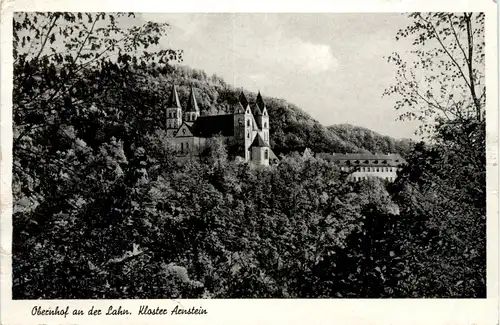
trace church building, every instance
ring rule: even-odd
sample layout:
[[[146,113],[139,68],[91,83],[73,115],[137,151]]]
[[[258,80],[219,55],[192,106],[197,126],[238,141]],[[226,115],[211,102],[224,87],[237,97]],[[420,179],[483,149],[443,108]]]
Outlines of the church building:
[[[166,110],[166,125],[167,137],[175,144],[181,155],[187,155],[200,152],[205,146],[207,139],[216,136],[221,136],[238,145],[239,149],[237,153],[244,161],[257,165],[268,165],[277,158],[271,149],[269,143],[270,122],[266,106],[259,91],[255,104],[250,105],[242,90],[238,102],[232,114],[200,116],[200,110],[197,103],[195,91],[192,86],[185,109],[181,105],[175,84],[173,85]]]

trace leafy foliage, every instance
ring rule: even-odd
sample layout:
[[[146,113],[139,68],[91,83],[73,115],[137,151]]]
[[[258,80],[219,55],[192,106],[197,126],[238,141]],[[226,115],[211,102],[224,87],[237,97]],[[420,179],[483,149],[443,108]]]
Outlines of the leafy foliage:
[[[399,30],[395,39],[408,38],[413,41],[414,48],[406,56],[399,53],[393,53],[386,59],[397,67],[396,78],[396,83],[387,89],[383,94],[397,97],[395,108],[404,111],[400,119],[417,119],[423,122],[419,132],[423,134],[434,131],[434,119],[439,118],[449,120],[469,120],[473,118],[479,121],[484,119],[484,106],[486,98],[486,93],[484,75],[484,45],[484,13],[414,13],[409,15],[412,22],[406,28]]]
[[[389,59],[398,67],[396,84],[386,90],[386,95],[397,95],[396,109],[409,109],[402,117],[424,121],[421,131],[428,132],[430,142],[419,144],[408,158],[408,164],[401,174],[392,190],[396,202],[401,207],[401,216],[394,228],[399,235],[396,244],[403,255],[403,274],[397,295],[416,297],[486,297],[486,165],[484,59],[484,13],[453,14],[449,13],[410,14],[412,23],[405,29],[400,30],[397,37],[412,38],[416,49],[410,52],[417,58],[412,61],[405,61],[395,52]],[[421,87],[428,85],[427,90]]]
[[[172,81],[179,85],[180,98],[184,103],[191,85],[195,86],[204,114],[229,113],[239,93],[216,76],[209,77],[201,71],[167,64],[183,57],[180,51],[156,47],[169,26],[151,23],[123,30],[116,22],[126,14],[19,13],[14,20],[14,64],[13,117],[14,121],[13,172],[13,295],[15,299],[123,298],[334,297],[414,297],[431,296],[476,297],[485,295],[485,220],[484,119],[437,120],[434,144],[415,147],[405,141],[395,142],[364,129],[344,125],[325,128],[298,108],[279,99],[266,98],[272,123],[271,140],[279,153],[287,153],[276,166],[260,168],[234,161],[222,138],[212,138],[201,156],[179,158],[166,136],[163,125],[165,104]],[[314,151],[400,151],[410,162],[390,191],[378,180],[349,183],[346,174],[327,161],[291,153],[307,146]]]

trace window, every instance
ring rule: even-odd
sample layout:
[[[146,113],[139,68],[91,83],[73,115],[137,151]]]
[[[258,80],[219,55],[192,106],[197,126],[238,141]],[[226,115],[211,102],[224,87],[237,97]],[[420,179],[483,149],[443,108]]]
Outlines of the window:
[[[175,111],[173,114],[174,118],[178,117],[177,116],[177,113]]]
[[[250,120],[247,120],[247,127],[251,126],[250,125]]]
[[[186,130],[187,129],[183,128],[182,132],[185,136],[186,131]]]
[[[184,143],[181,142],[181,152],[185,151],[184,150]]]
[[[264,128],[267,128],[267,122],[264,122]]]
[[[243,126],[243,120],[240,118],[238,121],[239,126]]]
[[[264,158],[267,159],[268,159],[268,150],[266,149],[265,151]]]
[[[250,138],[250,134],[251,133],[247,132],[247,138]]]
[[[189,151],[189,142],[186,142],[186,151]]]

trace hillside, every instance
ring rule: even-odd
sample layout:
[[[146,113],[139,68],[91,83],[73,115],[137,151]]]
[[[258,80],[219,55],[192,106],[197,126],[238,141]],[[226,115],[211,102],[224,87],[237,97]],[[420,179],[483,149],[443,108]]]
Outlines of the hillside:
[[[338,125],[327,126],[328,132],[344,141],[347,141],[355,146],[374,153],[398,153],[404,157],[409,155],[414,143],[411,139],[396,139],[389,136],[385,136],[366,128],[347,124],[338,124]]]
[[[266,103],[271,120],[271,143],[276,154],[285,154],[295,151],[302,152],[306,147],[315,152],[342,152],[346,153],[363,152],[393,152],[406,156],[412,143],[410,140],[399,140],[386,136],[381,135],[365,128],[349,125],[337,125],[326,127],[295,105],[282,99],[269,97],[262,94]],[[165,101],[168,96],[170,84],[174,83],[178,86],[179,96],[182,104],[186,103],[189,92],[189,86],[197,88],[197,98],[202,115],[209,115],[230,113],[237,101],[241,88],[235,88],[228,84],[221,78],[215,75],[207,76],[205,72],[184,66],[174,66],[169,68],[166,74],[154,78],[152,82],[166,94]],[[257,94],[244,90],[246,95],[250,102],[254,102]]]

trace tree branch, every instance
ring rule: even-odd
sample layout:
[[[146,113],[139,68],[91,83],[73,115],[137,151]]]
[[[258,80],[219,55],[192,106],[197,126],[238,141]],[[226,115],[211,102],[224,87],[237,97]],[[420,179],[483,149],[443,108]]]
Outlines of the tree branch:
[[[473,45],[473,39],[471,21],[471,14],[464,13],[466,20],[466,24],[468,39],[468,46],[469,60],[467,60],[467,63],[470,81],[470,87],[471,93],[476,109],[476,117],[478,121],[481,121],[481,107],[475,91],[475,85],[473,69],[472,65]]]
[[[436,39],[439,43],[445,52],[452,61],[459,71],[465,82],[469,89],[471,86],[468,79],[465,75],[461,67],[452,55],[448,50],[439,36],[437,31],[433,24],[428,21],[425,19],[420,15],[417,16],[426,23],[432,30]]]
[[[54,19],[46,35],[43,43],[37,56],[36,55],[36,60],[38,60],[40,56],[43,51],[46,44],[49,38],[50,33],[54,27],[56,22],[60,16],[60,14],[56,13],[54,15]]]
[[[452,31],[458,46],[464,56],[465,60],[468,61],[469,59],[466,54],[464,49],[460,42],[457,34],[453,26],[452,20],[451,19],[449,14],[448,17],[448,18],[450,25]]]

